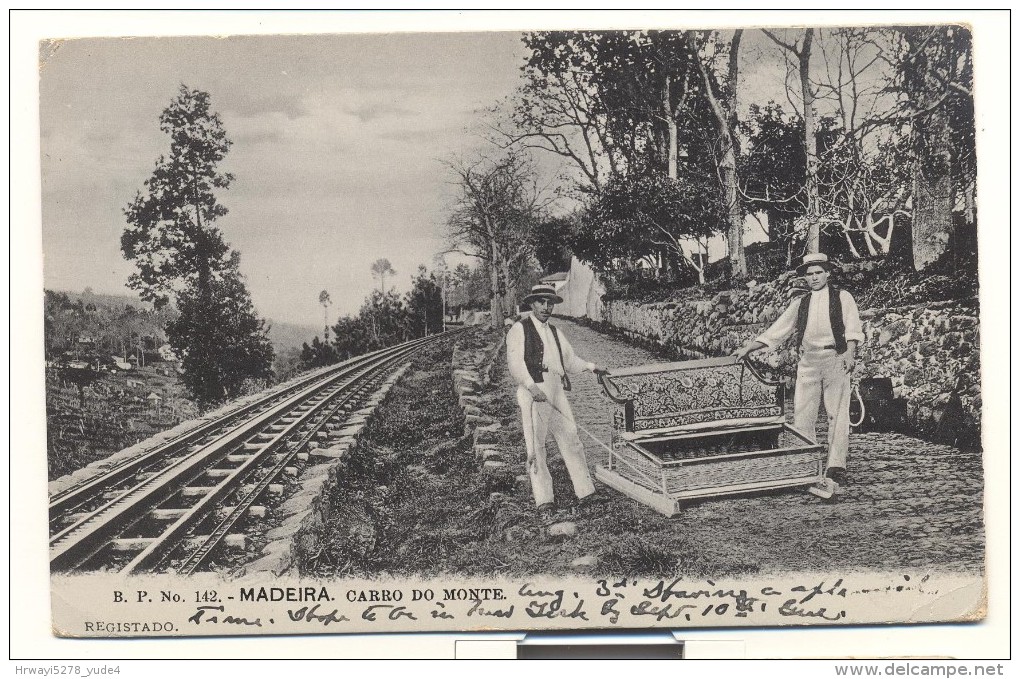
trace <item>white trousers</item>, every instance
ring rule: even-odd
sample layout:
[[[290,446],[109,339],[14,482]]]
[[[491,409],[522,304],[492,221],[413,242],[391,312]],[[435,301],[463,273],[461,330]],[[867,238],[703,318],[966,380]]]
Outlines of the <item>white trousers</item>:
[[[586,497],[595,491],[583,448],[569,403],[558,376],[546,373],[544,382],[536,384],[548,396],[549,402],[535,402],[528,390],[520,386],[517,391],[517,400],[521,410],[526,448],[529,456],[528,472],[536,505],[554,502],[553,483],[547,464],[546,442],[549,432],[555,438],[573,485],[574,491],[578,498]]]
[[[827,467],[846,467],[849,438],[849,409],[851,389],[851,380],[843,365],[842,357],[833,349],[807,351],[802,354],[798,364],[794,402],[794,427],[817,442],[816,426],[820,399],[824,404],[828,419],[828,454]]]

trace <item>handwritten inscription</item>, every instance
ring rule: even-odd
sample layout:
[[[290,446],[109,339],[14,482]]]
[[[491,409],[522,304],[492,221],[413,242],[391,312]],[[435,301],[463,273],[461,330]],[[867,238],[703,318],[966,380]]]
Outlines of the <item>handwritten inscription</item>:
[[[206,605],[204,606],[198,606],[195,613],[187,619],[189,622],[199,625],[203,623],[212,624],[225,624],[241,626],[249,626],[262,627],[262,623],[261,618],[248,619],[248,618],[225,614],[225,607],[221,605],[217,606]]]
[[[327,613],[320,613],[320,605],[316,604],[310,608],[306,607],[288,611],[288,616],[291,621],[298,622],[315,622],[327,626],[332,623],[349,622],[349,618],[339,613],[338,609],[335,608],[331,611]]]
[[[939,583],[924,576],[904,575],[892,582],[873,579],[850,582],[838,577],[813,580],[772,580],[753,584],[670,578],[650,580],[637,578],[599,579],[593,583],[571,582],[565,587],[527,581],[509,592],[495,587],[374,588],[342,589],[333,594],[327,587],[240,587],[231,591],[204,589],[189,592],[159,589],[130,591],[108,590],[101,595],[123,611],[132,606],[139,608],[117,620],[91,620],[81,623],[83,632],[94,635],[143,633],[157,631],[171,634],[197,628],[214,628],[216,633],[235,632],[343,629],[455,630],[476,628],[526,628],[533,621],[566,628],[632,626],[799,624],[827,624],[869,621],[872,599],[892,596],[929,597],[939,592]],[[172,613],[161,623],[136,623],[144,609],[160,605],[160,613]]]

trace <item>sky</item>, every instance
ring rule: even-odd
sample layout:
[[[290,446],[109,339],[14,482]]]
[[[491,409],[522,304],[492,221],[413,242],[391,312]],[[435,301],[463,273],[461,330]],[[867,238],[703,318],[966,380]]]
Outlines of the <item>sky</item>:
[[[158,118],[182,84],[208,92],[233,145],[221,168],[236,177],[231,187],[217,195],[230,212],[217,222],[229,244],[241,253],[241,266],[259,313],[270,320],[312,324],[321,322],[320,290],[328,290],[333,301],[332,316],[355,312],[374,285],[369,264],[387,257],[398,274],[389,281],[399,291],[407,290],[419,264],[433,265],[435,254],[448,248],[442,228],[456,195],[445,159],[472,156],[487,146],[481,135],[484,110],[515,92],[526,53],[518,32],[273,36],[76,39],[43,44],[40,53],[40,116],[44,285],[53,289],[124,293],[134,266],[120,255],[119,238],[125,226],[123,211],[153,169],[156,158],[167,150],[169,140],[158,128]],[[785,104],[783,55],[757,31],[748,31],[742,44],[740,105],[776,99]]]
[[[47,288],[122,293],[134,266],[120,254],[119,239],[125,225],[123,212],[169,145],[157,119],[182,83],[208,92],[233,145],[221,167],[236,179],[218,198],[230,211],[218,224],[231,246],[241,252],[243,271],[260,314],[274,320],[311,324],[322,318],[318,292],[329,290],[336,314],[355,312],[375,282],[368,269],[375,258],[388,257],[397,273],[393,286],[406,291],[419,264],[432,265],[435,253],[446,249],[442,227],[455,194],[442,161],[485,148],[478,131],[478,113],[515,90],[524,53],[519,33],[403,34],[286,37],[83,39],[42,46],[40,96],[44,281]]]

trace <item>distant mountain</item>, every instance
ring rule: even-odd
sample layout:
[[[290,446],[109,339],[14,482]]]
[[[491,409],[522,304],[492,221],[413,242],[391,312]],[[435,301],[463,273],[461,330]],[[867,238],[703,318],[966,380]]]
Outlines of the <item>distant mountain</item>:
[[[304,342],[310,343],[317,334],[322,340],[323,330],[321,326],[315,326],[282,322],[278,321],[270,321],[269,338],[278,354],[287,349],[300,349]]]
[[[323,330],[322,326],[316,326],[274,321],[269,321],[270,328],[269,337],[277,353],[290,349],[300,349],[304,342],[310,343],[317,334],[322,340]],[[99,307],[106,307],[114,309],[121,309],[126,306],[132,306],[137,309],[151,310],[153,305],[142,301],[139,297],[128,294],[116,294],[96,293],[87,287],[84,291],[53,291],[66,296],[73,304],[80,301],[84,304],[93,304]],[[168,309],[165,314],[175,313]]]

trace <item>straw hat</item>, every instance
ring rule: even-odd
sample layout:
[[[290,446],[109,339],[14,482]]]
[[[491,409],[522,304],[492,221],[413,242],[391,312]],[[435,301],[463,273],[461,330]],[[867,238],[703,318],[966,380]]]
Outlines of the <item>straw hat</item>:
[[[559,296],[551,285],[543,284],[538,284],[533,286],[530,293],[523,299],[523,304],[528,305],[537,300],[544,299],[550,299],[556,304],[562,303],[563,299]]]
[[[812,253],[804,256],[801,264],[796,269],[796,273],[802,277],[806,271],[810,266],[820,266],[828,271],[838,270],[839,266],[835,262],[831,261],[825,253]]]

